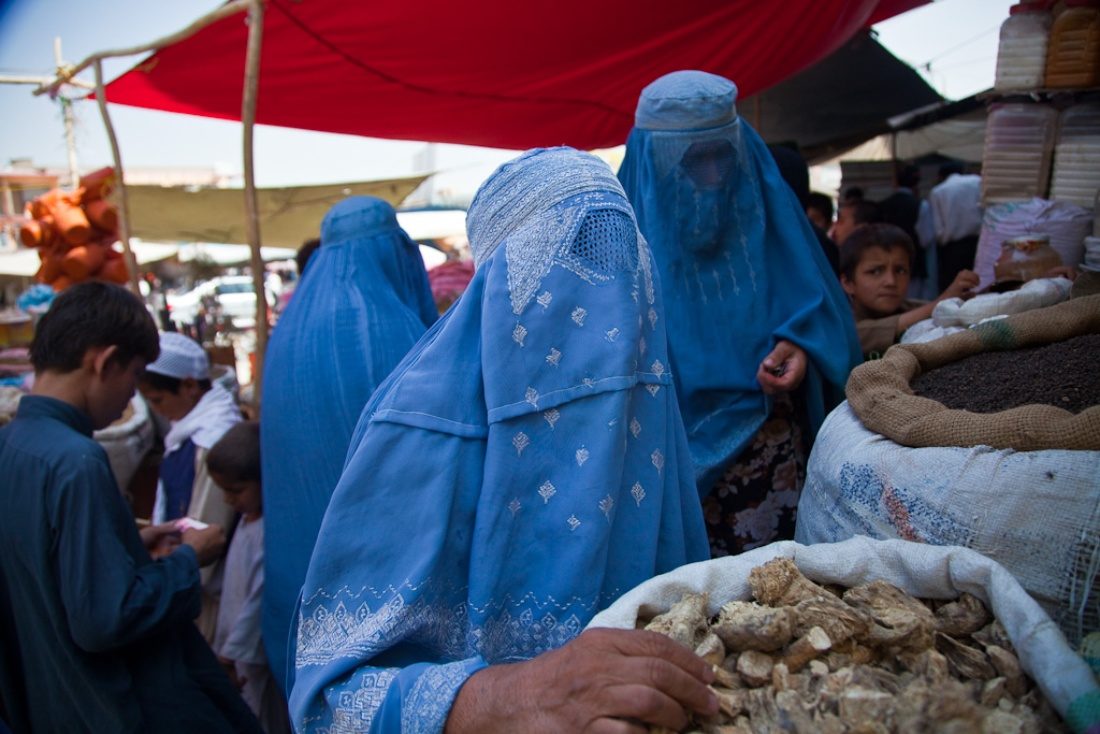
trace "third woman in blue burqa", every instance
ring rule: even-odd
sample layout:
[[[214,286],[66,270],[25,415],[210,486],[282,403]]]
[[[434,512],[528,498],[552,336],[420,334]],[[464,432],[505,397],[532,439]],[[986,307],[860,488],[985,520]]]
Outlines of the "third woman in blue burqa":
[[[699,71],[679,71],[660,77],[642,91],[619,177],[636,212],[640,230],[649,242],[667,299],[670,366],[686,428],[713,556],[733,554],[779,539],[792,538],[808,443],[827,411],[840,399],[850,369],[861,360],[849,305],[821,251],[807,218],[760,137],[736,112],[737,87],[726,78]]]

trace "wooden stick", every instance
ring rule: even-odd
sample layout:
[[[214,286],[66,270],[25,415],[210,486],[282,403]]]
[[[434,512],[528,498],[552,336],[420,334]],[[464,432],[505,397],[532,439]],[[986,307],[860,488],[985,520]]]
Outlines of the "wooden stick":
[[[120,151],[115,133],[107,110],[101,61],[97,59],[93,62],[95,73],[97,102],[110,143],[117,180],[119,197],[119,233],[129,274],[129,288],[140,298],[141,296],[138,281],[138,265],[130,244],[130,228],[128,192],[125,184]]]
[[[34,96],[54,92],[63,84],[69,83],[76,74],[100,60],[107,58],[135,55],[159,49],[190,37],[205,27],[224,18],[242,11],[250,7],[252,0],[234,0],[202,17],[180,31],[140,46],[104,51],[93,54],[76,65],[60,70],[52,80],[40,86],[33,92]]]
[[[268,333],[268,308],[264,278],[264,265],[262,257],[258,206],[254,175],[253,146],[253,133],[258,92],[264,17],[263,0],[250,0],[248,40],[242,105],[244,190],[247,232],[251,253],[251,265],[254,289],[256,294],[256,344],[254,372],[252,378],[254,407],[259,410],[261,401],[263,365]]]

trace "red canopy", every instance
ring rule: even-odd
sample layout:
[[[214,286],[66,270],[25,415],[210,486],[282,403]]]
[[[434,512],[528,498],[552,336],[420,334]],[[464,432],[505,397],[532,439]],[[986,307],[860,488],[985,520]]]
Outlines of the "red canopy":
[[[353,0],[267,0],[257,123],[386,138],[474,144],[515,149],[564,143],[586,149],[622,144],[631,126],[639,90],[658,76],[677,69],[697,68],[733,78],[744,97],[763,90],[824,58],[862,28],[923,4],[928,0],[588,0],[538,0],[514,3],[461,3],[444,0],[409,2],[357,2]],[[162,49],[107,86],[107,99],[115,103],[235,120],[240,119],[247,28],[244,13],[212,24],[188,39]]]

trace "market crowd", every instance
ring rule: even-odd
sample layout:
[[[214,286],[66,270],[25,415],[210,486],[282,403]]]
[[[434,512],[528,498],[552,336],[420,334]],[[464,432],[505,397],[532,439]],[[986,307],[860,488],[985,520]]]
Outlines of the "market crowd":
[[[480,188],[467,214],[474,269],[462,295],[440,317],[417,246],[400,228],[392,206],[372,197],[351,197],[334,206],[268,345],[259,422],[244,421],[231,393],[213,380],[202,346],[178,333],[159,334],[143,303],[115,285],[84,283],[62,293],[38,325],[31,351],[36,383],[0,436],[0,732],[327,732],[644,731],[647,725],[679,729],[690,712],[716,712],[709,665],[669,639],[644,631],[583,630],[592,616],[635,585],[678,566],[791,538],[809,450],[825,415],[840,402],[850,369],[891,344],[939,299],[970,294],[979,213],[976,176],[948,168],[927,202],[918,199],[912,170],[899,169],[897,193],[876,204],[847,191],[834,223],[831,199],[809,191],[807,169],[795,152],[769,148],[737,111],[735,84],[705,72],[679,71],[644,88],[617,177],[599,158],[566,147],[531,150],[500,167]],[[169,424],[152,519],[137,525],[92,433],[118,419],[136,389]]]

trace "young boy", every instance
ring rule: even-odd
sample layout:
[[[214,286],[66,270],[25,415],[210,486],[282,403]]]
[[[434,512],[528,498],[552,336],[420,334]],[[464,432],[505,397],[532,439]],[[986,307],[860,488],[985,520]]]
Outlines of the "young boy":
[[[242,421],[229,429],[207,454],[206,462],[211,478],[223,490],[225,503],[242,516],[227,553],[214,648],[221,662],[268,734],[277,734],[290,731],[286,702],[270,671],[261,638],[261,609],[263,590],[263,520],[259,423]]]
[[[219,555],[225,542],[221,527],[183,530],[178,536],[182,543],[154,561],[148,552],[177,532],[165,525],[138,530],[115,481],[104,450],[92,438],[93,430],[107,426],[121,415],[132,396],[141,370],[158,356],[157,330],[142,301],[118,286],[93,282],[72,286],[59,296],[38,324],[30,353],[36,376],[32,394],[23,397],[14,420],[0,432],[0,644],[0,715],[14,731],[101,732],[259,732],[258,723],[226,680],[192,622],[200,606],[199,565]]]
[[[241,421],[241,414],[231,394],[223,386],[211,384],[209,359],[200,345],[182,333],[166,332],[159,336],[160,356],[146,367],[137,385],[151,409],[172,423],[164,441],[165,452],[161,464],[152,521],[154,525],[189,517],[205,523],[230,528],[234,518],[232,510],[221,499],[221,493],[208,475],[205,461],[206,453],[230,427]],[[221,571],[220,564],[215,564],[203,570],[203,610],[198,623],[207,641],[213,641]]]
[[[950,298],[968,297],[979,282],[978,276],[971,270],[961,270],[947,289],[933,301],[906,300],[906,295],[910,279],[910,263],[915,249],[911,239],[901,228],[890,224],[874,223],[856,227],[841,246],[840,258],[842,287],[850,297],[862,350],[868,359],[876,358],[897,341],[907,328],[920,321],[930,317],[937,302]]]

